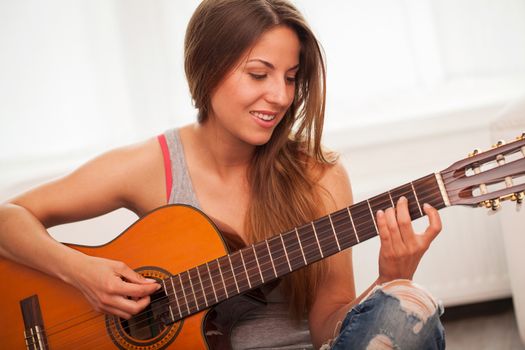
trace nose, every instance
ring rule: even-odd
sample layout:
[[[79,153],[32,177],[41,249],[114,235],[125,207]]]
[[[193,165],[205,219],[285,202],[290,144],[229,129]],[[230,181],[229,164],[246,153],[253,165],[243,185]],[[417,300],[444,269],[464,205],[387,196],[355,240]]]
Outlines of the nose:
[[[284,79],[277,79],[268,87],[267,100],[268,102],[277,105],[281,107],[287,106],[290,102],[293,92],[293,87],[289,86]]]

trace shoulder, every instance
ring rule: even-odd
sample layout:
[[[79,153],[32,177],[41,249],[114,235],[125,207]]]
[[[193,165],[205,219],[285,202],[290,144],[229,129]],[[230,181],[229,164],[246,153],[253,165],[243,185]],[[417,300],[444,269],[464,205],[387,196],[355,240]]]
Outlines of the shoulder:
[[[126,178],[132,181],[136,178],[141,178],[148,175],[154,169],[156,165],[162,165],[162,155],[160,146],[156,137],[154,137],[142,142],[117,148],[104,153],[96,157],[88,162],[71,174],[71,176],[80,175],[86,175],[92,172],[98,172],[107,176],[111,179],[111,175],[115,176],[115,180],[122,181],[123,186],[126,182]]]
[[[91,218],[122,207],[130,209],[140,215],[164,203],[165,195],[163,160],[160,148],[155,137],[146,141],[128,146],[118,148],[99,155],[65,176],[37,187],[12,199],[11,202],[22,206],[29,210],[47,227],[63,223]]]
[[[329,212],[337,210],[352,204],[353,199],[351,185],[347,170],[338,158],[331,163],[325,164],[318,164],[314,166],[312,174],[319,188],[320,194],[326,209]]]
[[[102,167],[103,162],[108,170],[112,168],[116,175],[115,179],[119,182],[114,184],[118,188],[121,199],[125,206],[140,214],[151,210],[160,205],[165,204],[165,178],[164,159],[161,146],[158,137],[153,137],[145,141],[116,149],[101,156],[98,161]]]

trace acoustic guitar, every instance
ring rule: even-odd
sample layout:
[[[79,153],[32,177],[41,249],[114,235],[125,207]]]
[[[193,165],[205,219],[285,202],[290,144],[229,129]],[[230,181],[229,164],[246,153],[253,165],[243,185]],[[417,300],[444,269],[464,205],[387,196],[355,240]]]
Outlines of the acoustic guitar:
[[[413,220],[423,216],[422,205],[427,202],[439,210],[452,205],[482,206],[495,210],[499,208],[501,201],[509,199],[521,203],[524,197],[525,185],[525,133],[509,144],[500,142],[489,151],[475,152],[444,170],[421,178],[260,242],[231,252],[224,239],[209,218],[197,209],[183,205],[168,205],[155,210],[136,222],[111,242],[97,247],[68,245],[72,248],[90,255],[121,260],[146,277],[156,279],[162,288],[152,296],[152,300],[147,309],[128,320],[95,312],[78,290],[56,279],[26,267],[0,259],[0,276],[10,282],[2,287],[0,302],[0,349],[137,349],[226,349],[230,347],[229,332],[235,316],[264,301],[256,295],[245,297],[264,284],[378,235],[374,214],[377,210],[392,207],[400,196],[408,197],[410,214]]]

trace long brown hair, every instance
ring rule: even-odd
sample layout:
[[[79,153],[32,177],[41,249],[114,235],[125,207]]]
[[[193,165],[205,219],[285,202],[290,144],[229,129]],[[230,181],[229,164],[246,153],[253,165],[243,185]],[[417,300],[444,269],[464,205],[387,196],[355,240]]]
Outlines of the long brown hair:
[[[211,109],[211,93],[238,61],[243,53],[252,46],[264,32],[278,25],[285,25],[296,32],[301,46],[294,101],[282,120],[275,129],[268,143],[257,147],[247,175],[250,188],[250,200],[245,219],[245,231],[251,244],[313,220],[324,213],[320,199],[321,189],[317,184],[319,172],[311,169],[322,169],[324,164],[333,163],[333,157],[324,153],[321,147],[321,139],[325,108],[325,67],[321,48],[303,17],[293,5],[283,0],[205,0],[197,8],[189,23],[185,40],[185,68],[190,90],[195,106],[198,110],[198,122],[205,122]],[[283,278],[283,288],[290,301],[292,315],[296,318],[302,317],[312,304],[315,292],[327,267],[325,260]]]

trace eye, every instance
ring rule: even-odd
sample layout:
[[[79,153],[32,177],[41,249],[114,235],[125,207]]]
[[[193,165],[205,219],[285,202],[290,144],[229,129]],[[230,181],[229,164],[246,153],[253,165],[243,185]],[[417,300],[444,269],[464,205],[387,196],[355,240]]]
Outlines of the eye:
[[[291,84],[295,84],[296,82],[296,77],[294,76],[292,77],[286,77],[286,79],[287,83]]]
[[[249,73],[252,78],[256,80],[261,80],[265,78],[266,78],[267,74],[261,74]]]

